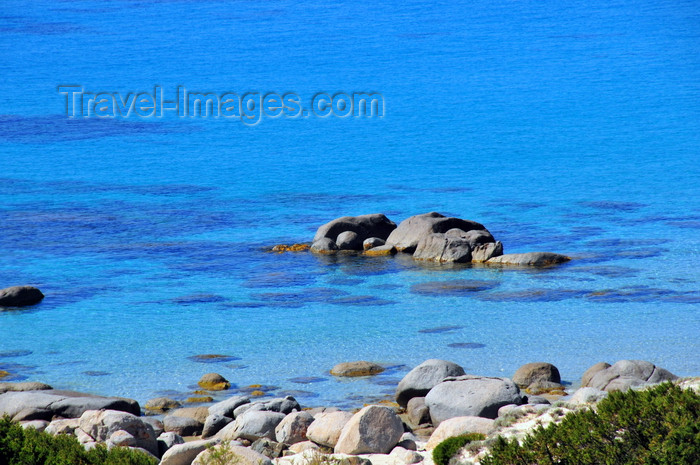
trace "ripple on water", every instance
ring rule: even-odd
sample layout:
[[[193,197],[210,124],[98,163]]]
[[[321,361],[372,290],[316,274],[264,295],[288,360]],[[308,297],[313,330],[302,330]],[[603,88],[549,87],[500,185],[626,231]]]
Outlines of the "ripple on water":
[[[468,295],[491,289],[498,286],[500,283],[496,281],[470,280],[462,279],[464,280],[434,281],[426,282],[412,285],[409,292],[420,295],[441,297],[442,296],[459,296]]]

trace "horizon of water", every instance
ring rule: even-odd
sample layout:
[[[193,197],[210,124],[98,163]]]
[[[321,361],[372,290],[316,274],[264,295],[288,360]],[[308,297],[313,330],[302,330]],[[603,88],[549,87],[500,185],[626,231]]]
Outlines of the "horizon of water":
[[[32,283],[47,295],[39,306],[0,312],[0,369],[12,373],[5,380],[38,379],[58,387],[145,400],[164,393],[182,400],[191,395],[201,374],[217,371],[241,389],[259,383],[269,395],[294,394],[303,405],[333,404],[348,407],[391,395],[403,373],[429,357],[453,360],[473,374],[509,376],[523,363],[548,360],[559,368],[565,381],[576,384],[587,367],[601,361],[644,358],[682,376],[700,375],[698,259],[700,252],[698,181],[700,177],[700,14],[691,2],[635,2],[594,6],[565,2],[390,2],[386,4],[200,1],[4,2],[0,9],[0,160],[4,169],[0,179],[0,287]],[[307,253],[269,254],[272,244],[310,241],[319,225],[340,216],[382,212],[395,222],[430,210],[479,222],[504,244],[506,253],[546,250],[573,256],[571,263],[539,271],[415,264],[410,258],[317,257]],[[220,118],[67,118],[60,85],[79,85],[90,91],[150,92],[156,84],[172,94],[178,85],[209,92],[295,92],[305,99],[317,92],[381,92],[386,104],[383,118],[265,118],[253,126]],[[378,377],[342,381],[327,374],[334,364],[364,358],[390,368]],[[477,284],[477,291],[426,292],[425,283],[455,280]],[[221,363],[198,363],[189,357],[211,353],[231,356]]]

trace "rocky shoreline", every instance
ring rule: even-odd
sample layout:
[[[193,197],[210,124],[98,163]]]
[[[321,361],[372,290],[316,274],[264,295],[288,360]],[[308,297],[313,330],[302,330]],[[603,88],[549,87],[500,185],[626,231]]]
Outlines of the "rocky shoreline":
[[[682,380],[668,371],[649,362],[632,360],[595,364],[582,375],[580,388],[574,390],[562,382],[558,368],[549,363],[539,362],[523,365],[509,378],[486,377],[466,374],[462,367],[449,361],[430,359],[415,367],[403,377],[396,388],[395,401],[363,406],[351,412],[333,407],[305,407],[290,396],[274,399],[235,395],[207,406],[183,407],[173,399],[157,398],[147,402],[143,408],[135,400],[58,390],[39,382],[0,383],[0,415],[6,415],[23,426],[56,434],[73,434],[87,450],[103,443],[108,447],[128,447],[142,451],[158,459],[162,465],[206,465],[208,455],[226,454],[247,465],[305,465],[332,460],[345,465],[394,465],[419,463],[432,464],[432,450],[447,438],[472,432],[486,434],[486,439],[461,452],[461,463],[477,463],[497,436],[522,438],[536,426],[559,422],[568,413],[594,405],[611,391],[636,389],[666,381],[700,390],[700,378]],[[365,361],[340,363],[329,371],[335,376],[374,376],[384,370],[381,365]],[[232,384],[220,375],[212,373],[203,376],[199,383],[203,394],[226,392]]]

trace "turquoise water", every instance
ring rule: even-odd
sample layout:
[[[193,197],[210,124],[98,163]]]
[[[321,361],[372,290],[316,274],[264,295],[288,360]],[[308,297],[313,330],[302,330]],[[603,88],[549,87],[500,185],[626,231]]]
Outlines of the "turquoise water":
[[[30,2],[4,1],[0,7],[0,225],[0,287],[33,283],[48,296],[36,307],[0,312],[0,367],[16,379],[37,379],[59,387],[145,399],[164,393],[185,398],[203,372],[218,371],[240,388],[261,383],[272,396],[293,390],[303,405],[354,405],[389,394],[406,369],[432,356],[457,361],[471,373],[510,376],[520,364],[541,360],[554,363],[572,383],[594,362],[634,358],[650,360],[680,375],[700,374],[699,204],[700,90],[700,13],[693,2],[632,2],[593,7],[564,2],[389,2],[373,5],[349,2],[93,1]],[[418,266],[409,259],[330,258],[265,252],[265,246],[311,240],[316,227],[338,216],[382,212],[395,221],[430,210],[483,222],[509,253],[542,250],[566,253],[576,259],[560,268],[536,271]],[[384,118],[263,118],[256,126],[221,118],[67,118],[59,85],[81,85],[86,91],[151,92],[157,84],[171,97],[178,85],[204,92],[296,92],[306,104],[316,92],[380,92],[385,98]],[[375,379],[339,381],[327,375],[334,363],[360,359],[380,362],[392,368]],[[414,284],[450,280],[488,281],[487,289],[455,295],[420,293]],[[210,352],[237,358],[214,364],[200,364],[187,358]]]

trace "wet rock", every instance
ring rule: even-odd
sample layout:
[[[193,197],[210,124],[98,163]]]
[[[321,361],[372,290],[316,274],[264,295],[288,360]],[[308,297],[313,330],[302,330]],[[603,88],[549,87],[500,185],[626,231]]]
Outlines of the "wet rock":
[[[227,425],[233,421],[233,419],[219,414],[210,414],[207,418],[204,424],[202,432],[202,439],[206,439],[215,435]]]
[[[448,419],[442,422],[434,431],[426,445],[426,450],[432,450],[439,444],[446,439],[452,437],[472,433],[480,433],[486,435],[492,432],[495,428],[493,419],[489,419],[477,416],[462,416]]]
[[[56,390],[8,392],[0,394],[0,415],[6,414],[11,417],[23,411],[23,418],[28,419],[33,415],[35,419],[41,419],[50,420],[54,417],[73,418],[79,418],[85,411],[103,409],[124,411],[136,415],[140,415],[140,406],[135,400],[113,397],[103,397],[70,391]]]
[[[203,465],[212,463],[211,454],[223,455],[222,459],[223,463],[241,465],[272,465],[271,459],[249,448],[238,445],[229,445],[224,446],[222,444],[200,452],[192,462],[192,465]],[[162,463],[159,465],[172,465]]]
[[[371,237],[369,238],[364,240],[362,244],[364,250],[366,251],[373,248],[385,245],[385,240],[375,237]]]
[[[435,212],[433,212],[410,217],[400,223],[398,227],[390,234],[386,240],[387,244],[395,246],[398,251],[408,253],[414,253],[421,239],[432,233],[444,233],[451,229],[456,228],[466,232],[473,230],[486,230],[484,226],[476,222],[454,218],[450,218]]]
[[[362,250],[363,242],[360,238],[358,234],[352,231],[346,231],[339,234],[336,240],[336,244],[340,250]]]
[[[159,414],[164,413],[172,409],[179,408],[181,405],[181,403],[173,399],[166,397],[160,397],[151,399],[146,403],[144,408],[148,412],[155,414]]]
[[[266,438],[262,438],[253,442],[250,447],[252,450],[269,458],[272,459],[281,457],[286,449],[286,445]]]
[[[79,421],[79,428],[86,433],[97,442],[108,442],[117,431],[123,431],[115,441],[128,442],[128,446],[140,447],[155,455],[158,453],[158,446],[155,433],[151,425],[144,422],[139,417],[129,413],[111,410],[89,410],[82,414]],[[131,440],[126,436],[131,435]]]
[[[213,405],[208,408],[208,413],[211,415],[220,415],[225,416],[231,418],[235,418],[234,413],[235,409],[239,407],[250,403],[250,399],[245,396],[233,396],[225,400],[217,403]]]
[[[353,454],[377,453],[384,454],[389,453],[397,444],[403,433],[403,424],[397,414],[391,408],[372,405],[362,409],[351,418],[343,429],[334,450],[336,453]]]
[[[246,439],[252,441],[262,438],[275,439],[275,429],[285,417],[285,414],[271,411],[247,411],[236,418],[232,424],[225,427],[221,432],[222,439]]]
[[[423,424],[430,423],[431,420],[428,407],[425,403],[425,397],[414,397],[409,400],[406,407],[406,412],[410,423],[417,426]]]
[[[472,256],[472,263],[483,263],[494,257],[497,257],[503,255],[503,244],[499,241],[495,242],[477,245],[473,247],[471,252]]]
[[[289,414],[279,423],[275,429],[275,437],[278,442],[290,445],[307,440],[307,432],[308,428],[314,420],[314,417],[304,411],[299,412],[293,412]]]
[[[431,389],[445,378],[464,375],[465,373],[463,368],[452,362],[436,359],[429,359],[414,368],[400,381],[396,391],[396,400],[400,406],[406,407],[409,400],[414,397],[425,397]]]
[[[547,252],[529,252],[531,253],[511,254],[506,254],[491,258],[486,263],[492,265],[527,266],[543,267],[555,265],[570,261],[572,259],[564,255]]]
[[[413,258],[419,260],[433,261],[443,263],[468,263],[472,261],[471,249],[468,240],[456,237],[438,233],[433,233],[421,238],[416,247]]]
[[[500,407],[509,404],[522,404],[522,399],[519,388],[509,379],[466,375],[453,378],[448,378],[431,389],[426,396],[426,404],[430,410],[432,422],[436,426],[446,419],[463,416],[477,416],[487,418],[496,418]]]
[[[561,381],[559,370],[552,364],[544,362],[534,362],[523,365],[517,369],[511,380],[520,387],[526,387],[538,381],[550,381],[556,383],[560,383]]]
[[[331,239],[325,237],[320,239],[313,242],[310,248],[310,252],[318,254],[331,254],[336,252],[340,249],[335,242]]]
[[[331,375],[343,377],[355,377],[375,375],[381,373],[385,370],[381,365],[366,361],[357,361],[353,362],[346,362],[335,365],[330,372]]]
[[[203,375],[198,382],[198,385],[204,389],[212,391],[228,390],[231,386],[230,382],[221,375],[217,373],[208,373]]]
[[[606,362],[599,362],[587,369],[582,376],[581,381],[581,386],[585,387],[589,386],[590,381],[597,373],[610,367],[611,365]]]
[[[43,293],[38,288],[31,286],[13,286],[0,290],[0,307],[22,307],[38,304],[44,297]]]
[[[167,432],[174,432],[181,436],[191,436],[200,435],[203,430],[204,424],[194,418],[169,415],[163,419],[164,429]]]
[[[394,255],[398,252],[395,247],[391,245],[382,245],[370,249],[365,251],[364,254],[368,256],[387,256]]]
[[[348,216],[335,219],[319,227],[314,237],[314,243],[326,237],[335,242],[340,234],[344,232],[349,231],[356,233],[361,243],[366,239],[374,237],[386,240],[390,233],[396,228],[396,224],[388,219],[384,214],[369,214],[352,217]]]
[[[589,386],[604,391],[623,391],[635,386],[658,383],[665,381],[671,381],[679,378],[670,372],[647,361],[633,360],[621,360],[609,367],[596,373],[590,380]]]
[[[418,283],[411,286],[411,293],[423,295],[439,297],[452,296],[463,296],[491,289],[499,285],[497,281],[472,280],[462,279],[456,279],[445,281],[431,281],[422,283]]]
[[[316,415],[314,420],[309,426],[307,430],[307,437],[314,442],[323,446],[334,448],[335,447],[342,431],[345,426],[353,416],[352,413],[341,411],[326,413],[320,413]]]
[[[198,455],[209,447],[216,445],[219,441],[216,439],[210,439],[206,440],[197,440],[174,445],[165,452],[162,457],[159,465],[191,465]]]

